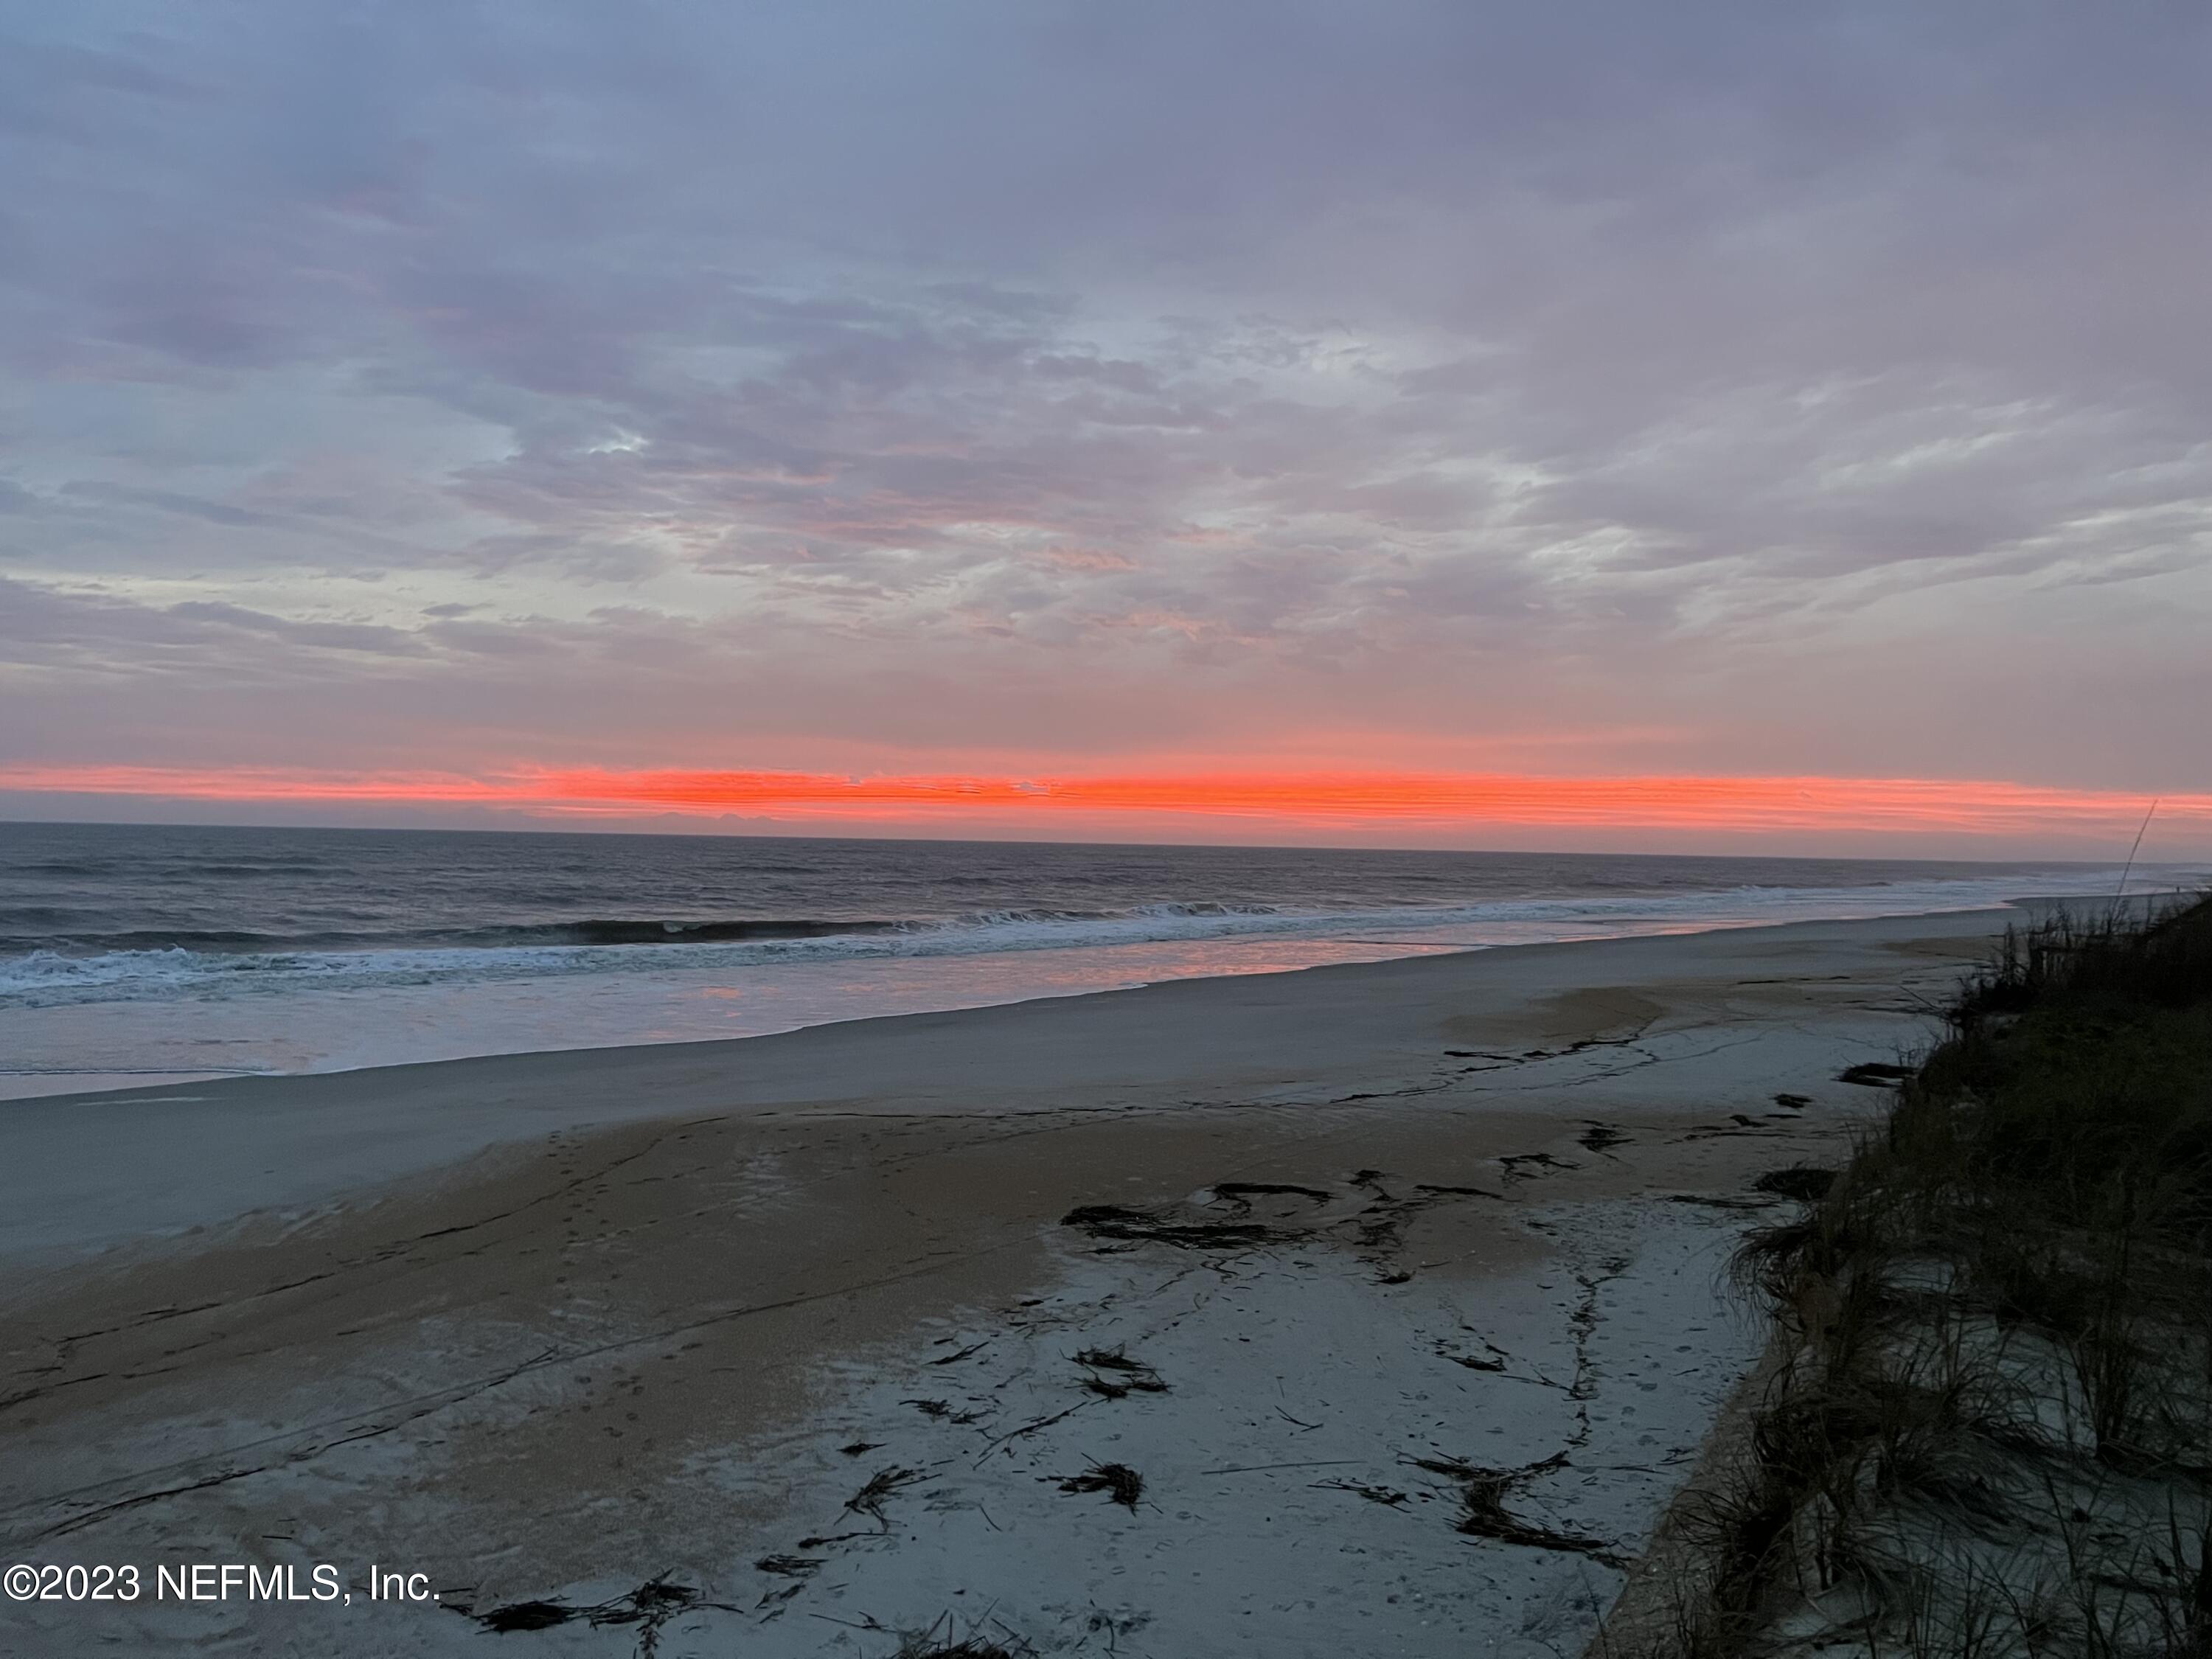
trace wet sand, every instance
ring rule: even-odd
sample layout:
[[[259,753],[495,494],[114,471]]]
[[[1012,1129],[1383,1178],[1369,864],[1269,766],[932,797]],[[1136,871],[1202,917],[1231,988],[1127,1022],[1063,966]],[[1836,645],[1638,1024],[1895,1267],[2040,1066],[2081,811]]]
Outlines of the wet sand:
[[[2006,919],[1983,913],[1504,950],[834,1026],[736,1042],[534,1055],[0,1106],[6,1560],[139,1564],[149,1589],[136,1603],[0,1605],[20,1644],[231,1653],[893,1654],[918,1632],[1047,1654],[1573,1653],[1586,1638],[1761,1336],[1726,1292],[1726,1256],[1742,1227],[1789,1212],[1757,1178],[1793,1164],[1831,1163],[1873,1093],[1836,1077],[1920,1042],[1928,1006]],[[154,1601],[154,1568],[192,1560],[337,1565],[352,1603]],[[437,1602],[370,1601],[368,1564],[422,1574]]]

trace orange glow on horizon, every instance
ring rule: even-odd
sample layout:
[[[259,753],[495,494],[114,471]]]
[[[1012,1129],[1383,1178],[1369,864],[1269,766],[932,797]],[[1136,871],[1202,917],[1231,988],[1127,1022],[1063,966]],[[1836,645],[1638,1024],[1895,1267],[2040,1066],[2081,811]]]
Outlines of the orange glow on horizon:
[[[931,818],[982,812],[1010,826],[1078,816],[1218,818],[1301,826],[1644,828],[1735,831],[1915,831],[1985,836],[2132,835],[2148,802],[2145,795],[1974,781],[1711,776],[1561,777],[1506,774],[1303,772],[1021,777],[951,775],[863,776],[787,772],[526,768],[480,775],[441,772],[343,774],[266,769],[197,770],[136,767],[0,766],[0,791],[251,803],[344,803],[496,807],[557,818],[601,817],[649,811],[697,816],[787,814],[832,822],[926,824]],[[2212,828],[2212,793],[2165,796],[2157,814],[2161,827]]]

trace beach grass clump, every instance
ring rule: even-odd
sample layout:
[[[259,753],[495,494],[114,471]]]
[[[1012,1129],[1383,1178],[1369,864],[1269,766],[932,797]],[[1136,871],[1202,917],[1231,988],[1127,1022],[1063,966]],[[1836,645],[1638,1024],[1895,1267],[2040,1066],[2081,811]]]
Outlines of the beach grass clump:
[[[1778,1315],[1785,1354],[1758,1413],[1743,1465],[1681,1522],[1697,1535],[1703,1581],[1685,1595],[1671,1645],[1680,1655],[1812,1653],[1842,1638],[1866,1655],[2105,1655],[2166,1659],[2212,1653],[2212,898],[2157,911],[2062,912],[2008,935],[1990,963],[1960,988],[1940,1043],[1897,1081],[1894,1101],[1832,1181],[1790,1181],[1804,1212],[1752,1237],[1738,1270]]]

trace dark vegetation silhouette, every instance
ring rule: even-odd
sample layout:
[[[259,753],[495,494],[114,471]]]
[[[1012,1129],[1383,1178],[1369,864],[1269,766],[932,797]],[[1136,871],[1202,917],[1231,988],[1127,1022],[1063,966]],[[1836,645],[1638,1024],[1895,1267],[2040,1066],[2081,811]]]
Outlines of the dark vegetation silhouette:
[[[1737,1468],[1677,1515],[1696,1568],[1661,1650],[1686,1659],[1811,1650],[1826,1638],[1867,1656],[2066,1656],[2070,1659],[2212,1659],[2212,897],[2052,915],[2007,934],[1993,961],[1962,985],[1932,1050],[1893,1080],[1894,1097],[1832,1182],[1797,1170],[1769,1188],[1805,1202],[1799,1218],[1752,1237],[1737,1271],[1778,1317],[1777,1361]]]

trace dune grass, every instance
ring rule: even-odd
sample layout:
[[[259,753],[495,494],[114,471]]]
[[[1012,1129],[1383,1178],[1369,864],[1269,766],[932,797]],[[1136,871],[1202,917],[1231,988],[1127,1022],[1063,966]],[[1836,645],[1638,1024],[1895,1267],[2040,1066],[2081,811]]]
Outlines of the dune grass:
[[[2154,914],[2062,915],[2008,935],[1995,960],[1960,990],[1944,1032],[1835,1180],[1799,1219],[1753,1237],[1739,1267],[1775,1311],[1792,1354],[1760,1409],[1744,1468],[1684,1522],[1700,1530],[1706,1578],[1683,1599],[1671,1646],[1681,1656],[1857,1652],[1879,1656],[2212,1656],[2212,899]]]

